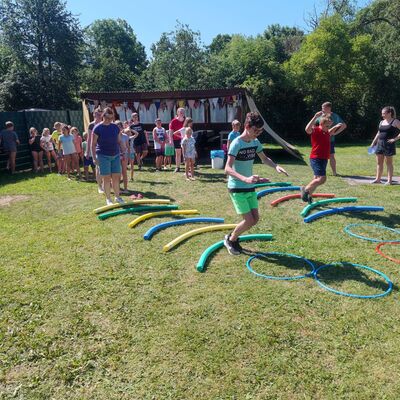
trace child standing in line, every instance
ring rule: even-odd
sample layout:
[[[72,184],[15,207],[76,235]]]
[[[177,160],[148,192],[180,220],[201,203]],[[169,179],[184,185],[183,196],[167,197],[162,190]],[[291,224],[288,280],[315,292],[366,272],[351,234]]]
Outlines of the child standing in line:
[[[55,122],[53,127],[54,131],[52,133],[51,137],[55,146],[57,153],[57,165],[58,173],[62,175],[65,171],[64,159],[63,154],[63,150],[62,146],[63,145],[59,146],[59,137],[61,136],[62,132],[62,125],[64,125],[60,122]]]
[[[232,131],[229,133],[227,143],[227,150],[229,151],[230,144],[231,144],[233,140],[240,136],[240,132],[241,124],[238,120],[233,120],[232,123]]]
[[[84,157],[83,161],[84,171],[86,181],[90,180],[89,179],[89,166],[91,167],[92,173],[94,177],[95,180],[96,178],[96,170],[92,155],[91,156],[91,151],[89,148],[89,152],[90,156],[88,158]],[[82,148],[85,155],[87,152],[87,143],[88,135],[85,131],[83,134],[83,137]]]
[[[325,115],[322,111],[318,111],[307,125],[305,129],[306,133],[311,136],[311,140],[312,148],[310,156],[310,164],[315,176],[307,186],[301,188],[301,197],[304,202],[312,203],[312,194],[318,186],[323,185],[326,181],[326,169],[330,156],[331,136],[335,135],[339,130],[341,123],[331,127],[332,121],[329,116]],[[315,127],[316,120],[319,119],[319,125]]]
[[[128,126],[129,144],[129,154],[130,174],[130,180],[133,181],[134,179],[134,171],[135,155],[135,151],[134,140],[138,137],[139,133],[138,132],[134,130],[129,128],[129,126]]]
[[[58,145],[58,150],[60,153],[62,145],[65,166],[68,180],[71,180],[70,175],[72,169],[73,171],[73,162],[76,152],[74,142],[74,137],[70,133],[70,128],[67,124],[62,127],[62,134],[59,138]]]
[[[52,171],[52,162],[51,164],[52,159],[52,157],[57,165],[57,156],[54,149],[54,145],[53,140],[51,137],[49,128],[44,128],[42,132],[41,141],[41,143],[42,147],[46,153],[46,157],[48,162],[49,170],[51,173]]]
[[[170,130],[166,131],[165,142],[164,163],[164,170],[171,169],[172,167],[172,157],[174,156],[175,152],[172,136],[172,133]]]
[[[195,180],[194,175],[194,165],[196,154],[195,144],[195,140],[192,135],[193,135],[193,129],[192,131],[193,122],[191,118],[186,118],[184,124],[184,136],[181,142],[182,151],[185,162],[185,172],[186,180]]]
[[[43,149],[41,139],[41,137],[38,132],[36,128],[32,127],[29,130],[30,137],[29,138],[29,144],[31,151],[33,162],[33,170],[36,174],[39,170],[39,166],[42,173],[44,171],[43,162]]]
[[[75,149],[76,152],[73,157],[73,170],[75,170],[77,174],[77,175],[79,179],[81,175],[80,172],[80,159],[83,159],[82,142],[82,138],[79,133],[79,131],[77,127],[71,127],[70,131],[73,136]]]
[[[122,129],[121,132],[120,148],[121,166],[121,171],[124,189],[120,192],[124,194],[129,194],[128,185],[128,177],[127,168],[129,160],[129,137],[128,133],[130,130],[129,128],[127,129]],[[117,125],[120,127],[118,124]]]
[[[258,113],[252,112],[246,115],[244,131],[238,138],[234,139],[229,149],[228,157],[225,169],[225,173],[229,176],[228,181],[228,188],[232,202],[237,213],[241,215],[243,219],[230,234],[225,236],[224,244],[230,255],[239,255],[242,251],[238,238],[243,233],[255,225],[256,225],[259,219],[258,202],[254,184],[258,182],[268,182],[270,179],[261,178],[257,175],[253,175],[253,166],[256,154],[261,159],[262,163],[273,168],[279,173],[288,174],[283,168],[276,164],[264,154],[262,145],[257,138],[263,131],[264,121]]]
[[[165,128],[162,127],[162,122],[160,118],[156,118],[155,122],[156,126],[153,130],[154,149],[155,151],[156,158],[155,162],[156,166],[156,171],[161,171],[161,166],[162,168],[163,163],[165,144],[165,137],[166,135]]]

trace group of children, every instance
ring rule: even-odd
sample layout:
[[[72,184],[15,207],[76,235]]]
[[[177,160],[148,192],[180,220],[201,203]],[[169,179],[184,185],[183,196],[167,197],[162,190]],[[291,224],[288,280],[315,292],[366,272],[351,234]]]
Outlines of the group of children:
[[[43,155],[45,153],[50,172],[52,172],[52,161],[55,162],[59,174],[67,173],[69,180],[71,173],[75,171],[78,177],[80,177],[80,162],[83,162],[83,158],[82,139],[77,128],[58,122],[54,123],[54,130],[51,134],[49,128],[43,128],[41,135],[35,127],[31,127],[29,131],[29,137],[28,141],[32,155],[34,172],[43,171]]]
[[[255,191],[255,184],[270,180],[253,174],[253,165],[256,155],[261,159],[262,163],[274,168],[279,173],[288,174],[283,168],[276,164],[264,154],[261,143],[257,138],[263,131],[264,122],[258,113],[252,112],[247,114],[243,134],[239,133],[240,125],[238,121],[232,121],[232,130],[228,138],[228,156],[225,171],[228,176],[228,191],[237,214],[241,215],[242,220],[231,233],[225,236],[224,243],[230,255],[239,255],[243,250],[239,242],[239,236],[256,224],[259,218],[257,195]],[[305,129],[307,134],[311,136],[311,142],[312,148],[310,156],[310,163],[314,176],[307,186],[301,188],[301,197],[304,202],[312,202],[312,194],[316,188],[326,182],[326,168],[331,155],[332,143],[331,138],[341,132],[346,126],[340,119],[334,125],[329,103],[324,103],[321,111],[317,112],[307,125]],[[329,104],[329,110],[326,109]]]

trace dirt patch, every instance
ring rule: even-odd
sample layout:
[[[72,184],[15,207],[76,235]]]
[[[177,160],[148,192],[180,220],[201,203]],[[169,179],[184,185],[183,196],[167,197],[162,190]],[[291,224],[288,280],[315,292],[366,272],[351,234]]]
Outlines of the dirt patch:
[[[11,203],[25,200],[29,199],[29,196],[23,195],[16,195],[14,196],[8,195],[4,196],[0,196],[0,207],[5,206],[10,206],[11,204]]]

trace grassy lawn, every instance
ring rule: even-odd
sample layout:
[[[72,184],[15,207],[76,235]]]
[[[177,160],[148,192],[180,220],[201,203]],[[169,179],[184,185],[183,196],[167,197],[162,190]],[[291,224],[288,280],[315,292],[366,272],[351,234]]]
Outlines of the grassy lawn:
[[[337,197],[358,196],[358,205],[383,205],[385,212],[330,216],[305,225],[299,214],[305,204],[293,199],[272,209],[268,203],[284,194],[276,193],[260,199],[261,221],[248,233],[273,233],[274,242],[246,242],[246,249],[290,253],[310,259],[316,266],[337,261],[357,263],[375,268],[387,274],[395,285],[390,296],[373,300],[351,299],[325,291],[309,278],[296,281],[273,281],[257,278],[246,269],[247,256],[231,257],[224,248],[215,253],[203,274],[194,269],[203,250],[223,237],[224,232],[213,232],[193,237],[168,253],[162,253],[162,246],[180,234],[203,225],[179,226],[161,231],[150,241],[143,241],[143,234],[152,226],[170,218],[151,219],[130,230],[127,225],[135,216],[125,214],[100,222],[91,210],[106,203],[92,183],[69,181],[55,174],[40,176],[28,174],[0,178],[0,196],[26,195],[26,199],[0,208],[0,399],[37,399],[400,399],[399,363],[400,359],[399,290],[400,266],[375,254],[376,244],[350,237],[342,229],[350,223],[364,222],[400,227],[398,186],[369,185],[351,186],[341,177],[328,176],[327,184],[317,191],[335,193]],[[197,208],[204,216],[224,217],[227,224],[239,222],[227,193],[223,173],[202,165],[196,182],[186,182],[182,173],[138,171],[129,189],[141,191],[145,197],[169,198],[185,209]],[[334,288],[361,294],[381,293],[386,287],[383,280],[367,271],[337,268],[321,273],[322,278]],[[361,146],[338,145],[337,149],[338,171],[344,175],[374,175],[375,157],[367,156],[367,145]],[[279,153],[275,147],[270,154],[291,174],[288,179],[257,163],[254,172],[275,181],[289,180],[295,185],[308,183],[312,175],[309,166]],[[255,261],[252,266],[259,272],[278,275],[296,275],[308,271],[306,264],[284,257]],[[371,227],[359,233],[391,240],[400,238]],[[389,256],[400,258],[400,250],[388,246],[384,248]],[[309,146],[300,147],[307,161]],[[400,173],[400,164],[396,158],[395,175]]]

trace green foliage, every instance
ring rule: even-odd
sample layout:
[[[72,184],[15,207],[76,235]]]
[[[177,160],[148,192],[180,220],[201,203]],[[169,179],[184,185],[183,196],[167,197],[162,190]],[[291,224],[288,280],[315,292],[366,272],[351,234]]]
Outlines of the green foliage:
[[[121,90],[133,90],[135,86],[135,81],[140,74],[145,70],[147,62],[144,46],[138,41],[132,28],[125,20],[119,19],[115,20],[111,19],[106,19],[102,20],[97,20],[87,28],[85,30],[85,40],[86,42],[82,75],[83,89],[88,90],[100,91]]]
[[[152,59],[150,63],[149,70],[153,78],[154,89],[163,90],[194,89],[203,87],[203,83],[200,79],[202,70],[205,62],[205,51],[200,39],[200,33],[192,31],[189,26],[178,22],[174,31],[162,34],[158,42],[152,45],[151,49],[152,53]]]
[[[40,1],[18,0],[4,0],[1,4],[1,42],[12,51],[11,69],[5,75],[0,89],[2,93],[12,92],[9,96],[2,99],[2,106],[6,109],[14,109],[19,105],[26,107],[38,107],[59,108],[71,106],[71,97],[76,95],[79,87],[77,72],[80,65],[80,58],[81,33],[77,19],[66,10],[65,3],[59,0],[44,0]],[[14,92],[18,93],[19,99],[15,99]]]

